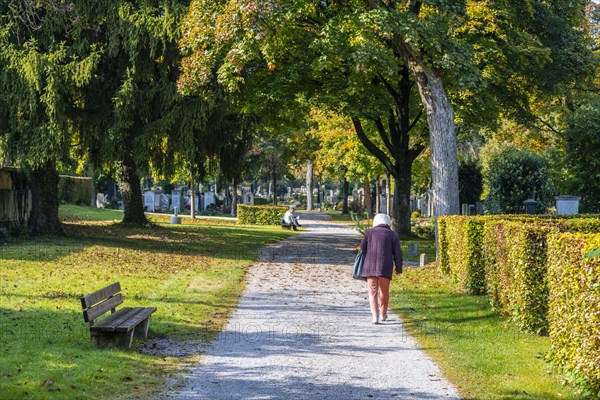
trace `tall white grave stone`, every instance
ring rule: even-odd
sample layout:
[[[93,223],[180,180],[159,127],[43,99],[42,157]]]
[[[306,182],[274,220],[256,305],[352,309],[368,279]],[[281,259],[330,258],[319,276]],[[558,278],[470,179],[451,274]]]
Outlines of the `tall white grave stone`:
[[[178,210],[182,210],[182,201],[181,190],[173,190],[172,193],[171,203],[170,210],[174,210],[176,207]]]
[[[148,191],[144,193],[144,207],[150,212],[154,212],[155,210],[155,195],[153,191]]]
[[[215,201],[214,192],[204,192],[203,199],[203,209],[205,210],[209,205],[214,204],[215,204]]]

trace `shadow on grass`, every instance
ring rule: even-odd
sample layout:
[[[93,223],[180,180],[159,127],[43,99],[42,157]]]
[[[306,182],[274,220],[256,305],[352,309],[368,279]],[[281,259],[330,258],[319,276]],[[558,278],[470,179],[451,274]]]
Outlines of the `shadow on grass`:
[[[0,248],[0,259],[13,259],[25,261],[51,261],[62,257],[74,255],[91,246],[103,246],[118,249],[127,249],[169,254],[249,261],[255,259],[255,253],[248,252],[264,243],[280,240],[290,235],[282,232],[263,231],[246,227],[221,225],[213,226],[192,225],[184,227],[165,227],[158,225],[143,227],[124,226],[120,224],[89,224],[83,225],[66,223],[64,225],[66,235],[62,237],[49,237],[30,239],[16,239]]]
[[[110,398],[116,393],[137,393],[142,394],[162,383],[164,378],[157,369],[158,360],[128,349],[116,349],[104,350],[98,349],[91,339],[88,324],[84,323],[81,313],[71,310],[55,311],[46,309],[24,310],[0,308],[0,398],[7,399],[43,398],[60,399],[87,399]],[[151,323],[150,333],[152,337],[154,324]],[[216,336],[215,332],[209,332],[210,336]]]

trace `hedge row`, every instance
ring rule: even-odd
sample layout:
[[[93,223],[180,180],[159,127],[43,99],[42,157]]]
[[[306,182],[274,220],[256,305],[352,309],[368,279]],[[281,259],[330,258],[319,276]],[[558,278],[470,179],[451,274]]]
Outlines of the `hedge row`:
[[[600,218],[538,218],[526,216],[496,216],[474,217],[452,216],[438,218],[438,241],[441,269],[462,283],[467,292],[474,294],[487,292],[490,303],[498,312],[511,318],[521,330],[543,334],[551,333],[553,347],[553,358],[557,364],[585,379],[598,391],[600,380],[600,278],[599,259],[583,259],[583,250],[600,247]]]
[[[443,269],[448,272],[462,284],[469,294],[483,294],[485,291],[485,277],[484,266],[482,258],[482,240],[483,224],[478,219],[456,216],[443,218],[446,222],[444,229],[445,240],[446,246],[444,252],[444,264]]]
[[[546,238],[550,231],[591,233],[600,231],[600,218],[569,218],[516,216],[493,216],[475,217],[455,216],[439,217],[438,222],[438,241],[441,271],[448,273],[461,283],[469,294],[488,294],[491,305],[502,314],[511,317],[521,330],[545,334],[548,328],[547,318],[548,288],[546,282],[547,261],[546,256]]]
[[[237,207],[237,213],[238,223],[242,224],[259,225],[279,225],[281,220],[287,209],[287,207],[281,206],[258,206],[238,204]]]
[[[552,350],[549,357],[555,364],[579,377],[584,377],[589,388],[600,398],[600,257],[586,258],[585,253],[591,250],[600,248],[600,234],[562,234],[552,233],[548,243],[548,280],[550,293],[548,319]]]
[[[89,205],[91,201],[94,190],[93,183],[91,178],[61,175],[59,178],[59,200],[63,203],[75,204],[82,205],[82,204]]]
[[[437,249],[439,257],[439,266],[442,272],[448,274],[450,273],[450,264],[448,254],[448,243],[446,230],[447,226],[445,218],[449,218],[448,216],[443,218],[438,218],[437,222],[438,236],[438,242]]]

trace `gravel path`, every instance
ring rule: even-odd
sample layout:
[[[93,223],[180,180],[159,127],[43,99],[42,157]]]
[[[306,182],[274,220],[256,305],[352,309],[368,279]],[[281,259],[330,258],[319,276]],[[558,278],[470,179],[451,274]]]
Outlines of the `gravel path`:
[[[238,308],[220,336],[207,351],[200,364],[192,368],[183,385],[163,395],[164,399],[423,399],[459,399],[456,390],[442,377],[438,368],[416,345],[403,329],[402,323],[392,311],[386,323],[372,326],[365,284],[350,277],[359,238],[354,229],[347,226],[311,219],[318,216],[302,214],[301,221],[305,230],[299,236],[262,249],[260,261],[250,269],[248,286]]]

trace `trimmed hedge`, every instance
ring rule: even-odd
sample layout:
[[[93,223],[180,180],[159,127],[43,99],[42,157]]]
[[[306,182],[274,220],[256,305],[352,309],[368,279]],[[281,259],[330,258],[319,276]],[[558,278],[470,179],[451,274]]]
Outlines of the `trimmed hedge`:
[[[448,246],[446,229],[447,225],[444,218],[438,218],[437,222],[438,236],[437,250],[439,255],[439,266],[442,272],[448,274],[450,273],[450,268],[448,256]]]
[[[508,253],[507,234],[505,230],[506,221],[489,221],[484,224],[482,246],[484,266],[486,277],[486,289],[489,300],[493,308],[503,315],[510,315],[509,301],[510,293],[509,289],[513,278],[513,271],[508,261]]]
[[[508,252],[505,268],[512,268],[512,278],[507,283],[507,296],[509,303],[506,307],[511,311],[512,319],[521,330],[541,334],[547,334],[548,330],[547,312],[548,308],[547,259],[547,251],[546,240],[548,233],[552,230],[551,226],[538,224],[524,224],[512,222],[506,225]]]
[[[440,266],[442,271],[449,274],[462,283],[466,291],[471,294],[481,294],[487,292],[490,303],[499,313],[511,317],[519,329],[540,334],[546,334],[548,330],[547,312],[548,308],[548,287],[546,279],[547,267],[546,253],[547,249],[546,237],[550,231],[600,232],[600,219],[548,216],[509,215],[511,216],[489,216],[479,217],[447,216],[438,218]]]
[[[94,189],[92,179],[88,177],[80,177],[61,175],[59,178],[59,185],[58,189],[59,193],[59,201],[65,203],[83,205],[89,205],[91,201]]]
[[[478,219],[460,216],[452,216],[443,218],[446,222],[445,231],[445,238],[447,245],[448,268],[451,276],[460,282],[469,294],[479,295],[485,293],[485,272],[482,253],[483,223]]]
[[[600,247],[600,234],[564,234],[554,233],[549,236],[548,245],[548,279],[550,291],[548,320],[550,324],[549,329],[552,347],[549,357],[552,362],[578,378],[583,379],[588,389],[600,398],[600,257],[585,258],[584,254],[588,251]]]
[[[510,317],[521,330],[550,335],[552,345],[551,360],[573,376],[576,383],[581,383],[593,395],[600,395],[600,257],[588,258],[583,257],[587,251],[600,248],[600,219],[592,216],[577,217],[573,216],[499,216],[465,217],[438,217],[438,241],[441,269],[460,280],[469,293],[475,293],[481,278],[479,266],[483,266],[485,287],[491,304],[500,313]],[[479,244],[482,252],[476,252]]]
[[[239,224],[260,225],[279,225],[281,220],[287,209],[285,206],[258,206],[238,204],[237,207],[237,216]]]

